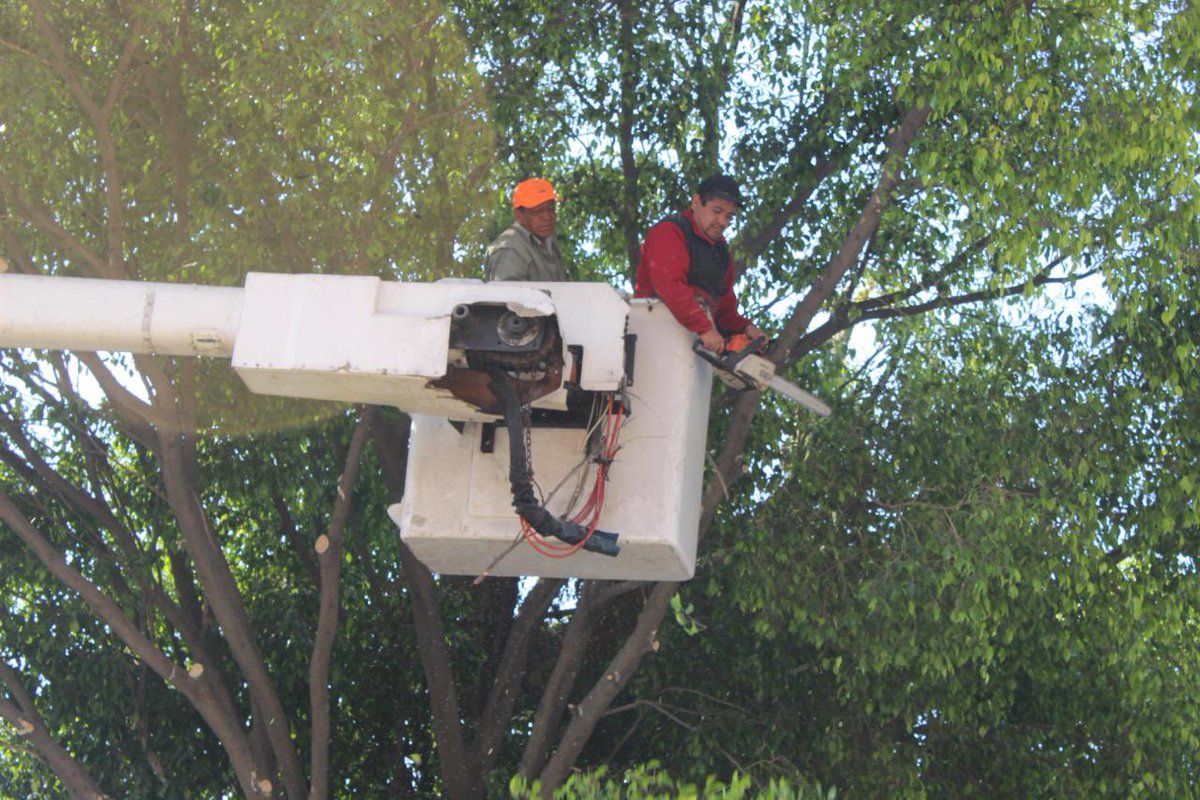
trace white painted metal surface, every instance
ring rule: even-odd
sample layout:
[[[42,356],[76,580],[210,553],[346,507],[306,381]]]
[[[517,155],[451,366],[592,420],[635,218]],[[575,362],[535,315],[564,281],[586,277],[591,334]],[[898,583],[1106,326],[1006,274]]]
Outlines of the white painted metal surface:
[[[616,389],[623,371],[624,330],[628,304],[607,284],[446,281],[431,283],[394,283],[371,277],[259,274],[248,275],[243,315],[232,360],[234,368],[252,391],[265,394],[396,406],[410,413],[439,415],[456,420],[487,420],[496,419],[428,384],[447,372],[451,314],[459,304],[485,303],[502,305],[524,317],[557,314],[565,345],[582,345],[585,353],[580,385],[593,390]],[[550,397],[536,405],[561,406],[561,398]]]
[[[522,316],[558,316],[565,344],[582,346],[586,353],[579,384],[595,391],[616,389],[623,372],[626,302],[613,288],[599,283],[486,283],[476,280],[449,280],[432,283],[385,282],[375,277],[249,273],[245,288],[0,274],[0,347],[26,347],[88,351],[118,351],[179,356],[202,355],[229,357],[243,381],[256,393],[338,401],[392,405],[409,412],[436,414],[458,420],[494,419],[428,383],[447,372],[450,314],[458,304],[485,303],[501,305]],[[542,407],[563,407],[564,395],[560,392],[537,402]]]
[[[659,302],[636,300],[630,304],[629,330],[638,336],[634,378],[630,391],[633,413],[621,435],[621,448],[611,469],[601,529],[620,534],[621,553],[614,558],[581,551],[561,560],[541,555],[523,541],[494,564],[520,533],[509,492],[507,434],[498,429],[493,453],[480,452],[481,424],[467,424],[461,434],[444,419],[427,416],[414,418],[405,499],[389,509],[409,547],[432,571],[451,574],[531,575],[650,580],[686,580],[694,573],[712,371],[691,350],[692,337]],[[580,430],[533,429],[532,455],[535,480],[548,495],[581,459],[584,435]],[[561,514],[574,482],[569,481],[548,504],[550,511]]]
[[[228,357],[232,353],[241,317],[243,289],[235,287],[220,287],[179,284],[0,274],[0,347],[24,347],[88,351],[150,353],[166,355],[207,355]]]
[[[245,289],[0,274],[0,346],[228,357],[251,391],[276,395],[392,405],[415,414],[405,502],[390,509],[410,547],[435,573],[568,576],[621,579],[685,580],[694,570],[712,370],[691,352],[691,337],[657,301],[628,301],[606,284],[445,281],[429,284],[385,282],[373,277],[269,274],[250,274]],[[625,372],[625,329],[638,336],[633,384],[628,389],[633,412],[621,435],[621,448],[611,469],[600,528],[620,534],[621,553],[614,558],[581,551],[563,560],[540,555],[523,542],[494,564],[518,534],[518,520],[511,507],[506,432],[497,430],[494,453],[480,452],[481,422],[496,419],[428,384],[448,371],[451,314],[457,305],[474,303],[502,305],[521,316],[556,316],[565,346],[582,346],[581,387],[594,391],[617,390]],[[533,472],[544,493],[550,493],[582,457],[584,436],[581,430],[537,428],[532,431]],[[568,484],[547,505],[560,515],[573,486]],[[563,390],[535,402],[542,407],[562,407]],[[446,420],[467,421],[461,433]]]

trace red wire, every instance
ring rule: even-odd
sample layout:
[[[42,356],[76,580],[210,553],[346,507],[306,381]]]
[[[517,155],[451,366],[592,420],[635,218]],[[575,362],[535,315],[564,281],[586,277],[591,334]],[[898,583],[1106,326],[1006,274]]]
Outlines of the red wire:
[[[521,531],[525,539],[535,551],[550,558],[566,558],[575,553],[583,547],[597,528],[604,504],[608,468],[618,449],[619,436],[624,410],[623,406],[618,406],[614,416],[614,395],[609,392],[604,434],[604,442],[594,484],[585,504],[571,520],[575,524],[588,526],[587,534],[582,540],[574,544],[556,544],[539,535],[524,518],[520,518]]]

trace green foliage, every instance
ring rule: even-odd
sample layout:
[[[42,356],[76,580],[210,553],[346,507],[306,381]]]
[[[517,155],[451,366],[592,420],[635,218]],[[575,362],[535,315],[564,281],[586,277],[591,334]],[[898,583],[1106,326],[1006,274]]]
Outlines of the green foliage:
[[[6,107],[0,126],[0,207],[10,261],[19,253],[48,273],[240,286],[247,271],[364,274],[415,280],[472,274],[482,249],[493,136],[489,105],[460,34],[434,3],[285,3],[206,7],[186,12],[178,3],[136,9],[81,2],[44,12],[44,24],[26,3],[7,4],[0,14],[0,94]],[[235,433],[303,423],[317,413],[310,404],[252,397],[228,371],[201,368],[200,423]],[[53,235],[36,221],[52,217]]]
[[[658,762],[652,761],[627,770],[618,778],[609,777],[605,766],[586,772],[576,772],[551,795],[556,800],[647,800],[651,798],[734,800],[836,800],[837,792],[834,787],[824,791],[820,785],[800,779],[793,784],[785,779],[773,780],[757,791],[746,777],[735,775],[726,783],[710,775],[699,785],[674,780]],[[508,796],[514,800],[534,800],[542,796],[540,784],[516,776],[510,782]]]
[[[824,423],[764,397],[739,481],[704,536],[697,577],[674,599],[654,651],[602,722],[558,796],[832,797],[831,785],[852,796],[1196,796],[1199,729],[1196,560],[1200,546],[1197,333],[1200,323],[1199,11],[1184,2],[886,3],[402,3],[108,4],[11,2],[0,9],[0,247],[15,270],[237,285],[248,269],[367,274],[409,279],[477,274],[482,246],[509,221],[505,195],[516,179],[544,174],[564,193],[560,231],[574,278],[627,282],[641,232],[717,168],[739,175],[750,198],[736,229],[743,301],[766,328],[778,328],[845,241],[886,170],[900,178],[880,223],[799,348],[788,376],[835,404]],[[222,365],[159,363],[172,387],[197,406],[196,480],[304,760],[309,756],[308,666],[318,601],[311,542],[328,526],[353,420],[346,408],[251,399]],[[155,457],[113,406],[71,394],[85,383],[73,362],[28,353],[3,360],[0,487],[78,571],[101,587],[175,663],[193,659],[176,625],[146,601],[156,587],[180,602],[192,571]],[[139,797],[213,797],[234,783],[228,759],[193,708],[134,657],[7,529],[0,530],[0,655],[21,674],[52,734],[107,791]],[[331,681],[334,792],[444,793],[438,749],[410,604],[375,452],[354,491]],[[517,586],[441,579],[441,610],[464,730],[476,727]],[[528,669],[489,788],[517,770],[575,598],[565,595],[534,633]],[[0,793],[60,797],[63,791],[27,751],[0,754]],[[619,645],[636,605],[605,619],[566,701],[575,702]],[[71,509],[38,461],[112,511],[134,541],[127,549],[95,515]],[[242,677],[209,613],[202,614],[239,713],[253,719]],[[932,112],[903,163],[887,149],[905,112],[927,104]],[[731,398],[717,390],[709,442],[714,453],[729,434]],[[516,779],[509,796],[532,797],[539,787]]]
[[[904,796],[960,794],[1004,795],[1189,796],[1195,777],[1194,748],[1200,712],[1192,691],[1200,656],[1193,638],[1200,619],[1200,587],[1195,568],[1198,547],[1191,500],[1172,490],[1194,467],[1196,418],[1167,391],[1146,391],[1138,358],[1112,339],[1089,343],[1066,318],[1023,320],[1020,329],[992,313],[954,320],[923,319],[879,331],[895,342],[873,381],[847,385],[836,416],[818,425],[789,415],[761,421],[752,484],[707,542],[700,579],[682,590],[706,636],[665,636],[661,656],[671,664],[651,667],[641,690],[663,713],[643,715],[637,741],[669,742],[684,775],[695,779],[682,754],[704,766],[722,755],[738,764],[757,758],[759,777],[797,768],[854,794]],[[703,684],[672,685],[672,675],[694,663],[709,664]],[[1143,435],[1167,429],[1173,434],[1147,446]]]
[[[139,278],[239,285],[246,271],[320,271],[428,278],[467,272],[453,249],[474,243],[491,151],[489,108],[460,35],[431,2],[396,4],[356,0],[343,3],[275,3],[194,8],[171,4],[132,8],[80,2],[37,14],[24,3],[8,4],[0,17],[0,95],[5,98],[4,124],[0,129],[2,193],[10,214],[50,208],[66,234],[95,254],[83,259],[80,247],[38,237],[28,225],[16,230],[29,254],[47,271],[78,274],[98,255]],[[109,191],[119,192],[120,210],[114,209]]]

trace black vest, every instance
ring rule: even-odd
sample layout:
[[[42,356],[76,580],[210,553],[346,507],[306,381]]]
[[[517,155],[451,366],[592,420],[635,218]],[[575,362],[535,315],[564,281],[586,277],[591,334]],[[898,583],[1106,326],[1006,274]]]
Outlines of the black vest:
[[[715,302],[723,292],[730,259],[728,247],[724,242],[711,243],[696,234],[690,221],[681,215],[668,216],[664,221],[673,223],[682,231],[688,244],[689,264],[687,283],[706,292]]]

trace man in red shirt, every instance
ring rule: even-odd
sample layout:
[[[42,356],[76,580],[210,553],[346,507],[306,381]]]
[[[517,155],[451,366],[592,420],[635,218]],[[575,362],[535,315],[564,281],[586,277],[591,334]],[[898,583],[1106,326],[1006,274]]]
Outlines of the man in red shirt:
[[[725,350],[725,337],[741,332],[753,339],[764,334],[739,312],[733,286],[736,276],[732,258],[723,234],[742,202],[739,186],[732,177],[717,175],[703,179],[692,198],[690,207],[657,223],[646,234],[636,275],[634,297],[659,297],[680,323],[698,336],[705,349],[719,353]]]

